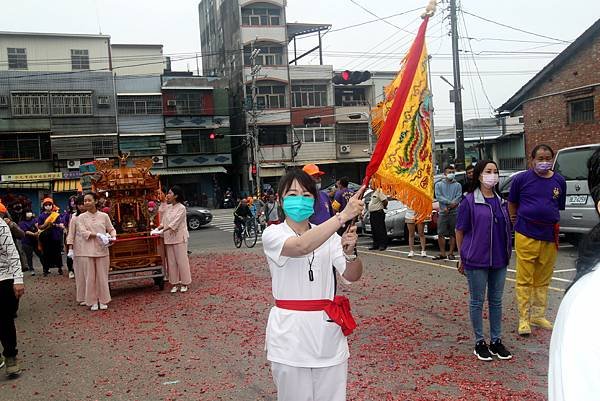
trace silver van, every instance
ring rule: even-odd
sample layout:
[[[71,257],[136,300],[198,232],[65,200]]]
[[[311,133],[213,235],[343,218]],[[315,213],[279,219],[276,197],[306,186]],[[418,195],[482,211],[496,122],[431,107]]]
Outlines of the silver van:
[[[564,211],[561,211],[560,231],[572,245],[577,245],[582,236],[590,231],[599,221],[598,215],[588,187],[587,180],[588,176],[587,163],[592,154],[600,147],[600,144],[591,144],[561,149],[557,152],[554,163],[553,170],[561,175],[565,178],[567,185],[566,207]]]

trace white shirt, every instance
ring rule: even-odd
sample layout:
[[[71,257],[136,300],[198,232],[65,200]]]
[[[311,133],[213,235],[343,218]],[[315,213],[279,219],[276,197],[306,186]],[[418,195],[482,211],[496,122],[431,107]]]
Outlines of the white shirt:
[[[267,360],[295,367],[310,367],[314,368],[334,366],[346,361],[349,356],[348,343],[339,325],[334,322],[328,322],[329,318],[324,311],[294,311],[272,307],[267,323],[266,338]],[[343,253],[340,236],[336,234],[315,250],[312,265],[314,281],[309,280],[309,265],[314,253],[300,257],[291,257],[281,256],[284,243],[289,238],[297,235],[285,222],[278,225],[272,225],[266,228],[262,236],[262,241],[272,278],[272,293],[275,300],[309,300],[328,299],[333,300],[335,287],[332,267],[334,266],[341,275],[346,269],[346,263]]]
[[[548,389],[549,401],[583,401],[600,400],[600,349],[597,337],[600,332],[600,320],[597,313],[600,302],[600,266],[596,266],[594,270],[577,281],[566,294],[561,303],[555,323],[550,345],[549,358]]]

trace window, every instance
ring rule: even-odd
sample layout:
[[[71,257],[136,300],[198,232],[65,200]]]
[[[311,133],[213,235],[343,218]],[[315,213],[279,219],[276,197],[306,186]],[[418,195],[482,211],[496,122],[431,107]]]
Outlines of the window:
[[[573,100],[568,102],[569,118],[569,123],[573,123],[588,122],[594,121],[594,98],[589,96],[588,98]]]
[[[92,115],[92,93],[51,93],[50,96],[53,116],[69,116]]]
[[[285,86],[281,85],[277,85],[271,86],[263,85],[265,86],[258,86],[257,88],[256,101],[258,109],[271,109],[284,108],[286,107],[285,94],[286,90]],[[248,104],[252,105],[251,87],[247,87],[248,99]]]
[[[188,130],[183,130],[181,134],[181,144],[167,144],[167,154],[202,154],[225,153],[231,153],[231,142],[227,138],[221,139],[210,139],[209,136],[213,130],[205,130],[192,129]]]
[[[121,115],[139,115],[162,114],[162,100],[160,94],[155,96],[118,96],[118,113]]]
[[[176,110],[177,114],[200,114],[202,110],[203,104],[203,97],[202,93],[198,92],[191,92],[187,93],[178,93],[175,95],[176,105]]]
[[[561,151],[557,155],[554,170],[567,180],[587,180],[588,176],[587,161],[598,148],[598,146],[591,146],[570,150]]]
[[[247,7],[242,9],[242,25],[261,26],[276,26],[280,25],[281,21],[281,9],[277,8],[272,8],[265,4],[264,6],[258,7]]]
[[[259,128],[259,145],[282,145],[288,143],[288,126],[264,126]]]
[[[88,50],[71,49],[71,61],[73,70],[90,70],[89,58],[89,54]]]
[[[256,58],[256,64],[261,65],[284,65],[283,56],[283,46],[255,46],[255,49],[259,49],[260,51]],[[244,46],[244,65],[251,65],[250,56],[252,52],[252,46]]]
[[[51,158],[50,153],[50,140],[48,134],[21,134],[4,135],[0,136],[0,160],[7,161],[49,160]]]
[[[355,106],[364,106],[369,104],[366,100],[366,93],[365,88],[343,88],[335,87],[335,106],[342,106],[346,107]]]
[[[122,151],[130,152],[134,156],[151,155],[161,154],[161,136],[149,136],[137,137],[121,136],[119,146]]]
[[[92,139],[92,152],[94,157],[111,156],[114,154],[114,139]]]
[[[337,142],[340,144],[363,143],[368,143],[368,124],[345,123],[343,124],[338,124],[336,128]]]
[[[298,128],[294,129],[295,137],[299,140],[304,143],[335,142],[335,136],[333,127],[321,127],[319,128]]]
[[[327,85],[292,85],[292,107],[318,107],[327,105]]]
[[[11,96],[12,116],[46,116],[49,114],[48,105],[48,92],[42,92],[36,93],[34,92],[12,92]]]
[[[27,69],[27,57],[25,48],[7,48],[8,62],[8,69]]]

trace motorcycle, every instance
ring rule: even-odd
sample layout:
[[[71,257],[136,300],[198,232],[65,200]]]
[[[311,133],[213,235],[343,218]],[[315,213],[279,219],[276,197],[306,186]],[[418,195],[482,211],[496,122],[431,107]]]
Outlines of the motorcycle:
[[[226,195],[223,201],[223,208],[234,208],[236,205],[235,201],[232,195]]]

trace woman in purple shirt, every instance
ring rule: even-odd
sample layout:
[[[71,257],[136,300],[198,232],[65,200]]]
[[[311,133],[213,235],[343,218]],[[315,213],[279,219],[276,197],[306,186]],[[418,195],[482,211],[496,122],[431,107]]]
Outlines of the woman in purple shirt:
[[[472,187],[459,206],[456,228],[456,238],[460,253],[459,272],[467,276],[470,296],[469,306],[471,321],[475,336],[475,346],[474,353],[480,360],[491,361],[494,354],[500,359],[511,359],[512,355],[503,345],[501,339],[502,299],[507,269],[511,254],[511,224],[506,204],[498,194],[497,187],[499,178],[498,167],[494,161],[486,160],[478,163],[474,170]],[[487,288],[491,339],[489,347],[486,343],[483,332],[483,306]]]

